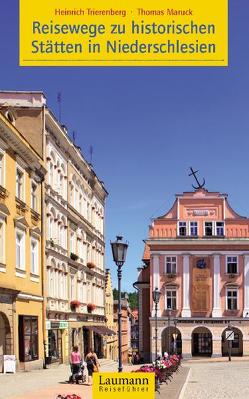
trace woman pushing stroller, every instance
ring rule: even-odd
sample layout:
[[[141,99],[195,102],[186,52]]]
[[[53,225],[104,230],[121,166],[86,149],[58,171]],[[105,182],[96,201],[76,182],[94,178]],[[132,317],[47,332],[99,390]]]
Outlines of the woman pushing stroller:
[[[71,382],[76,382],[76,384],[79,384],[79,379],[78,377],[81,372],[82,362],[82,358],[78,348],[78,346],[74,346],[70,356],[70,361],[72,373],[72,375],[70,378]]]

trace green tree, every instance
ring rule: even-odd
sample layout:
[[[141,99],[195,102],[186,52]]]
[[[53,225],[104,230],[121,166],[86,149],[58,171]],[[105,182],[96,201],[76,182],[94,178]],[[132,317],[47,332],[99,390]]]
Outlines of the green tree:
[[[138,296],[136,291],[127,293],[125,292],[121,292],[121,297],[124,298],[125,294],[128,294],[128,299],[131,310],[137,309],[138,307]],[[115,287],[113,290],[113,296],[114,300],[118,300],[118,291]]]

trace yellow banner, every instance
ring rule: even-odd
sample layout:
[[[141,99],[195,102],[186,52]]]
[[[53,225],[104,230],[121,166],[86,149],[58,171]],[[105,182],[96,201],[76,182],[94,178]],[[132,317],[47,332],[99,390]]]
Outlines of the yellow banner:
[[[155,399],[155,373],[126,372],[119,373],[117,372],[113,372],[109,373],[106,372],[102,373],[93,373],[93,399],[145,399]]]
[[[113,0],[44,0],[35,2],[31,0],[20,0],[20,66],[27,66],[228,66],[228,0],[132,0],[117,1]]]

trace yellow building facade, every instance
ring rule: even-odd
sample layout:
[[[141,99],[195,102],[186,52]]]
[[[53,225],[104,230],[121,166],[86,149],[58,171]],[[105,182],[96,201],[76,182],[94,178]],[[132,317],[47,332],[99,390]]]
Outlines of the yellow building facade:
[[[42,188],[45,171],[42,160],[15,127],[15,114],[11,109],[5,108],[0,115],[0,372],[2,372],[4,359],[4,355],[16,355],[18,369],[42,368],[44,358],[43,335],[45,327],[43,323],[43,268],[42,211]]]

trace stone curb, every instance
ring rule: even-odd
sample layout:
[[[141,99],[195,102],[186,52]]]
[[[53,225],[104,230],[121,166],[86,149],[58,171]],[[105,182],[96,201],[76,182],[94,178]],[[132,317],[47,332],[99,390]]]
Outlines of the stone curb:
[[[178,399],[182,399],[184,398],[184,394],[189,380],[191,372],[191,368],[189,368],[188,373],[188,374],[184,383],[181,389]]]

